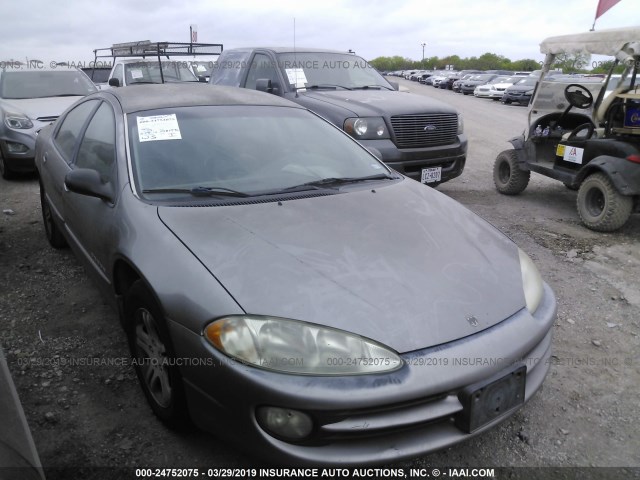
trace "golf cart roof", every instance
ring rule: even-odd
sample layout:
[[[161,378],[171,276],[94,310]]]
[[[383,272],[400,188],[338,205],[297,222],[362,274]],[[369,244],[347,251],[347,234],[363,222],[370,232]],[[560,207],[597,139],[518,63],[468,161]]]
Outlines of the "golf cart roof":
[[[628,55],[635,56],[640,56],[640,27],[626,27],[620,28],[586,32],[582,33],[550,37],[542,41],[540,45],[541,53],[546,54],[572,53],[575,54],[581,53],[614,56],[621,51],[625,51]]]

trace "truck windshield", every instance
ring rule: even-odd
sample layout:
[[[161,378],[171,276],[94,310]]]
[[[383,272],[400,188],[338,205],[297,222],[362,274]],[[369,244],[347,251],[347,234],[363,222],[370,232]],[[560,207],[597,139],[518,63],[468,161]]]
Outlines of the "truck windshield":
[[[139,83],[162,83],[162,76],[165,83],[182,82],[196,82],[199,81],[189,68],[188,63],[179,61],[162,61],[162,75],[161,77],[159,65],[157,61],[150,61],[148,62],[138,62],[125,64],[125,77],[127,85]]]
[[[278,64],[292,88],[341,88],[350,89],[373,88],[393,90],[391,86],[373,67],[360,57],[354,55],[328,52],[292,52],[278,54]]]

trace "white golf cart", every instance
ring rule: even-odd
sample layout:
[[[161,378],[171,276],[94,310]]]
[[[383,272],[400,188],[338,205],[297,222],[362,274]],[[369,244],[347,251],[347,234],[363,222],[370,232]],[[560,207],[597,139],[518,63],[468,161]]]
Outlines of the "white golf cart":
[[[496,159],[493,171],[494,182],[499,193],[514,195],[523,191],[528,184],[531,171],[559,180],[569,188],[577,190],[577,211],[584,225],[596,231],[613,231],[623,226],[633,212],[640,208],[640,92],[636,77],[640,61],[640,27],[630,27],[551,37],[541,42],[541,52],[546,55],[543,71],[530,105],[527,128],[522,135],[510,140],[514,148],[500,153]],[[573,54],[584,53],[613,57],[613,67],[605,78],[583,76],[552,78],[548,73],[556,55],[564,52]],[[622,76],[612,74],[617,65],[624,65]]]

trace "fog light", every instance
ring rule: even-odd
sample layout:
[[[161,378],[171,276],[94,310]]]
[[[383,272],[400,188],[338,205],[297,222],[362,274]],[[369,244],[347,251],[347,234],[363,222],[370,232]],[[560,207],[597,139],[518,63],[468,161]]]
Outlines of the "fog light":
[[[20,143],[14,142],[6,142],[8,152],[11,153],[24,153],[28,151],[28,147],[27,146]]]
[[[280,437],[291,440],[300,440],[306,437],[311,433],[313,426],[313,422],[309,415],[300,411],[275,407],[260,407],[257,411],[257,418],[261,427],[271,433]]]

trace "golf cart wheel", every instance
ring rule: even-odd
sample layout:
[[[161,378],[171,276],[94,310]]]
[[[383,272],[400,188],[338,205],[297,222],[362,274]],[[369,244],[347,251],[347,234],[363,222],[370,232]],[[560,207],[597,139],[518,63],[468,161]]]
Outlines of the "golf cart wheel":
[[[595,173],[586,178],[582,183],[579,189],[577,199],[577,208],[579,216],[586,227],[595,231],[608,232],[616,230],[623,226],[627,221],[633,209],[633,197],[621,195],[605,173]]]
[[[521,193],[528,185],[530,177],[530,171],[526,170],[521,170],[518,165],[518,159],[516,151],[512,149],[501,152],[496,158],[493,169],[493,177],[495,186],[500,193],[508,195],[515,195]]]
[[[177,364],[162,310],[153,296],[142,281],[138,279],[130,288],[125,297],[125,316],[130,348],[139,382],[150,406],[155,414],[168,426],[175,429],[189,428],[191,424],[189,419],[182,380]]]

